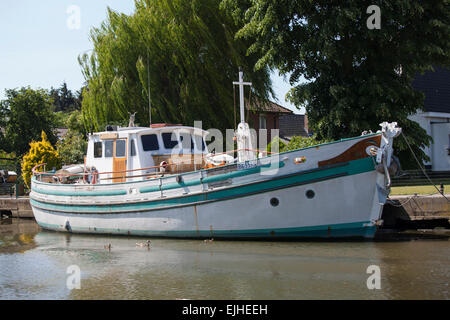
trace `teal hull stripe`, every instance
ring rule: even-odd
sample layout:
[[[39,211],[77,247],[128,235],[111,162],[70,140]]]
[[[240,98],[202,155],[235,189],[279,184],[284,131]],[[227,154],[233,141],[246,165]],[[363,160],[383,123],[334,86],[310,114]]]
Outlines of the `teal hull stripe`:
[[[49,195],[64,196],[110,196],[125,195],[128,193],[124,190],[119,190],[91,191],[68,191],[50,190],[46,190],[36,187],[32,187],[32,191],[37,193]]]
[[[275,239],[276,238],[310,238],[355,237],[373,238],[376,231],[376,226],[365,226],[369,221],[360,222],[315,226],[287,228],[259,229],[233,230],[203,230],[167,231],[145,230],[134,230],[120,229],[102,228],[72,227],[71,233],[85,233],[108,234],[146,236],[161,237],[186,238],[267,238]],[[66,231],[63,226],[38,222],[42,228],[58,231]]]
[[[88,205],[52,204],[30,199],[31,204],[36,207],[46,210],[80,213],[110,213],[133,212],[151,210],[161,210],[170,207],[197,205],[211,201],[219,201],[280,189],[287,188],[292,186],[312,183],[336,178],[348,175],[353,175],[374,170],[374,164],[371,158],[367,158],[349,162],[346,166],[342,166],[319,171],[314,171],[309,173],[284,177],[279,177],[275,179],[239,186],[232,187],[222,190],[206,192],[200,194],[181,197],[177,197],[160,200],[160,199],[145,202],[104,205],[100,204]]]

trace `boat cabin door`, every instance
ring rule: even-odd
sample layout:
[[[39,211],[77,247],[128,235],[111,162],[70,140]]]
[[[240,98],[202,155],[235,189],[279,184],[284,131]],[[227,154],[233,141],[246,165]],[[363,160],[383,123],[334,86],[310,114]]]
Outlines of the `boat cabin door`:
[[[127,140],[128,139],[124,138],[114,140],[114,145],[113,168],[113,183],[119,183],[126,182],[127,170]]]

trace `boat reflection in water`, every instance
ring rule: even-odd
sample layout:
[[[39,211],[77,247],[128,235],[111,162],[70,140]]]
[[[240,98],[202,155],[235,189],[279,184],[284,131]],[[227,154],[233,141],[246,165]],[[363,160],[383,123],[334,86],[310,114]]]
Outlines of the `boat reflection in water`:
[[[224,241],[182,240],[155,238],[151,240],[150,248],[140,247],[137,243],[146,242],[143,238],[93,235],[74,235],[41,230],[34,238],[35,247],[22,253],[18,251],[0,255],[2,270],[0,274],[0,299],[212,299],[449,299],[450,259],[450,247],[447,240],[428,240],[392,242],[279,242],[247,241]],[[367,289],[367,268],[372,265],[380,266],[381,273],[381,290],[371,290]],[[77,265],[81,271],[81,289],[68,289],[66,283],[68,278],[67,267]],[[111,243],[111,250],[103,248]]]

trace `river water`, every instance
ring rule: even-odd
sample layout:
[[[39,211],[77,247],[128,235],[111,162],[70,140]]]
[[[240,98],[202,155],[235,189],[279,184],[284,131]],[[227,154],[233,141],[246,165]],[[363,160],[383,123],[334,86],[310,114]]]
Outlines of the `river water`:
[[[41,230],[34,221],[3,219],[0,226],[0,299],[195,299],[209,300],[238,299],[392,299],[449,299],[450,265],[450,242],[446,240],[427,240],[371,242],[292,242],[220,241],[151,239],[150,248],[137,245],[147,240],[142,238],[72,235]],[[367,278],[377,275],[367,273],[368,266],[379,266],[381,289],[368,289]],[[81,273],[80,289],[68,289],[68,278],[73,275],[67,267],[77,265]],[[111,250],[105,249],[111,243]],[[378,283],[372,279],[369,283]]]

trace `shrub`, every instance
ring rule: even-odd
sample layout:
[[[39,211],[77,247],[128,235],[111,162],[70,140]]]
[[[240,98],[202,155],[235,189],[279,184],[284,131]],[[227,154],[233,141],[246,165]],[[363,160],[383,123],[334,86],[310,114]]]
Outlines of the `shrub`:
[[[42,130],[41,136],[42,140],[37,142],[34,141],[30,143],[30,149],[28,153],[23,157],[22,164],[22,176],[25,183],[29,188],[31,180],[32,174],[32,169],[37,165],[46,163],[46,168],[60,168],[61,161],[58,153],[53,147],[49,141],[48,141],[46,133]],[[43,168],[42,167],[37,170],[42,172]]]
[[[287,144],[282,141],[279,137],[275,137],[272,141],[267,147],[267,151],[272,152],[273,147],[273,143],[274,144],[278,142],[279,144],[279,151],[277,152],[285,152],[304,148],[316,145],[327,142],[325,141],[316,140],[315,137],[310,137],[294,136]]]

